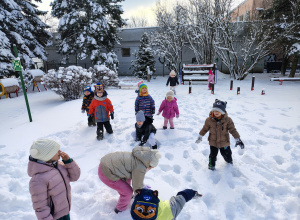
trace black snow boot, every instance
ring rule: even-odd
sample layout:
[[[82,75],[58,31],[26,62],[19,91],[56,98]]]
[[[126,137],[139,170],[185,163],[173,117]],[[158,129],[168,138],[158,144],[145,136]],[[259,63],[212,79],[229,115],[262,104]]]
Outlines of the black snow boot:
[[[153,147],[152,145],[152,149],[157,149],[157,145],[156,143]]]
[[[99,140],[103,140],[103,130],[98,130],[97,133],[97,139]]]

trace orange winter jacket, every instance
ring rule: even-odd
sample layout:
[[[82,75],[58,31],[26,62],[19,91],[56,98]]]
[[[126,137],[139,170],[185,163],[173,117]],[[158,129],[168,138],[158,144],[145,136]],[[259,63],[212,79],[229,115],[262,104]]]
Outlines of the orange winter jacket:
[[[110,116],[109,114],[114,111],[113,106],[110,100],[106,96],[102,97],[95,96],[89,107],[89,114],[93,114],[94,112],[96,122],[105,122],[110,120]]]

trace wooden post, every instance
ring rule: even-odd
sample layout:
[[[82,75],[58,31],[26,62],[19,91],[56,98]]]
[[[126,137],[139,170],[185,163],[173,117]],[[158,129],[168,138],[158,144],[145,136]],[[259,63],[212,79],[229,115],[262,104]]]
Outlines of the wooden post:
[[[234,89],[233,88],[233,80],[231,80],[230,85],[230,90]]]
[[[191,79],[190,81],[189,79],[189,94],[193,92],[191,91],[192,89]]]
[[[214,83],[211,83],[210,86],[211,90],[211,94],[214,94]]]
[[[252,76],[252,82],[251,91],[255,90],[254,89],[255,77],[256,76]]]
[[[237,95],[241,94],[240,93],[240,87],[238,85],[237,90]]]

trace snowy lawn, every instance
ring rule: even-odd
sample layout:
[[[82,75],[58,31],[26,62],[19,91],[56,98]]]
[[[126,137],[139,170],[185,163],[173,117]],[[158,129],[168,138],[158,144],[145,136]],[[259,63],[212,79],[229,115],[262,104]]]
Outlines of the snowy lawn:
[[[186,188],[192,188],[203,194],[202,198],[188,202],[177,219],[182,220],[200,220],[249,219],[253,220],[276,219],[296,220],[300,218],[300,82],[283,82],[283,86],[276,82],[271,82],[269,78],[281,75],[267,74],[256,74],[255,89],[251,91],[251,74],[243,81],[234,81],[234,89],[230,91],[230,76],[218,73],[218,83],[215,87],[215,95],[210,93],[205,82],[193,83],[192,94],[188,94],[188,84],[177,87],[177,96],[180,114],[179,119],[174,119],[175,130],[163,130],[163,117],[154,115],[154,124],[158,130],[156,136],[160,144],[159,149],[163,156],[158,166],[146,174],[145,184],[159,191],[160,199],[165,200]],[[132,90],[108,89],[108,96],[114,106],[116,119],[112,121],[113,135],[105,134],[102,141],[96,140],[96,127],[87,127],[87,116],[81,113],[82,99],[67,102],[50,90],[46,91],[40,85],[41,92],[33,92],[30,87],[28,95],[33,121],[29,122],[23,94],[16,98],[0,100],[0,219],[36,219],[32,205],[28,185],[30,179],[27,174],[27,166],[30,146],[35,139],[42,138],[54,139],[62,144],[62,150],[68,153],[79,165],[82,171],[80,179],[72,184],[72,201],[71,220],[90,220],[131,219],[129,209],[117,215],[113,211],[119,195],[113,190],[104,185],[99,179],[97,173],[100,158],[106,154],[117,151],[131,151],[136,144],[133,140],[131,134],[134,130],[135,117],[134,104],[136,93]],[[226,163],[219,153],[215,171],[207,170],[209,147],[206,134],[201,144],[194,144],[199,132],[216,98],[227,101],[227,113],[232,118],[245,146],[244,150],[234,147],[235,141],[231,135],[231,146],[233,154],[233,166]],[[165,86],[168,77],[158,77],[147,84],[150,94],[154,98],[157,111],[169,87]],[[241,94],[237,96],[236,87],[241,86]],[[266,94],[260,95],[264,87]]]

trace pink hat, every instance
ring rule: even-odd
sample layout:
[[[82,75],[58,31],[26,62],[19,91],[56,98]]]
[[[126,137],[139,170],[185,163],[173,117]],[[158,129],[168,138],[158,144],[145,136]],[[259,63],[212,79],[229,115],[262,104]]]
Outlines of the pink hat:
[[[138,83],[138,87],[143,83],[145,82],[142,80],[139,82]]]
[[[212,70],[209,70],[209,74],[213,74]]]

